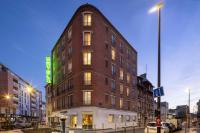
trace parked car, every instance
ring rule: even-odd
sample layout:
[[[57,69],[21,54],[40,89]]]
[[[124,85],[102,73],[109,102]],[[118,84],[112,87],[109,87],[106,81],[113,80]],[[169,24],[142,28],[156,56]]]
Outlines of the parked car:
[[[30,128],[31,127],[31,123],[23,121],[16,121],[14,124],[15,128]]]
[[[169,128],[169,133],[173,133],[174,129],[175,130],[174,126],[170,123],[166,122],[162,122],[162,125]]]
[[[144,131],[144,133],[157,133],[157,129],[156,122],[149,122],[147,125],[147,126]],[[165,127],[167,126],[161,123],[161,133],[169,133],[169,128],[167,127]]]

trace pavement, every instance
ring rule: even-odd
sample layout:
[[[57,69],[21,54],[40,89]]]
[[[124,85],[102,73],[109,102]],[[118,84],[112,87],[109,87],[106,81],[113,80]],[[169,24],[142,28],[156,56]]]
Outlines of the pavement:
[[[0,131],[0,133],[23,133],[20,129],[16,129],[16,130],[2,131]]]

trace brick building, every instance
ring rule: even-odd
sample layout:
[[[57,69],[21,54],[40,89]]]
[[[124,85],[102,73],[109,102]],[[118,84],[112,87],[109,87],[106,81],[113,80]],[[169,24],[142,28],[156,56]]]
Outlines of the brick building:
[[[0,63],[0,101],[1,99],[0,106],[0,120],[2,123],[7,122],[11,120],[16,120],[16,118],[21,119],[27,120],[35,119],[40,120],[39,116],[40,116],[41,103],[42,99],[42,93],[38,90],[34,88],[26,81],[12,71],[4,65]],[[27,91],[31,89],[31,92]],[[10,96],[7,99],[6,96]]]
[[[138,94],[138,122],[139,126],[146,126],[146,125],[149,121],[153,121],[154,119],[154,108],[153,104],[154,100],[153,93],[153,87],[152,83],[148,80],[146,74],[143,74],[137,77],[138,83],[137,82]]]
[[[58,123],[60,116],[64,115],[67,119],[66,124],[73,128],[109,128],[114,127],[116,123],[118,126],[131,125],[136,124],[137,120],[137,52],[103,14],[95,7],[89,4],[85,4],[78,8],[52,50],[52,84],[45,87],[48,91],[46,96],[47,100],[47,119],[49,124]]]

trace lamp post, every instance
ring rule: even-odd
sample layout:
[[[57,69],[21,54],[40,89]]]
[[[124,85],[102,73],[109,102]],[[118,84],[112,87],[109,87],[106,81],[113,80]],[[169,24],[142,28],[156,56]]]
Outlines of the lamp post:
[[[161,49],[160,51],[161,47],[161,42],[160,44],[161,40],[160,41],[161,34],[160,36],[161,32],[160,34],[161,28],[161,8],[163,7],[163,3],[161,3],[163,2],[159,3],[152,7],[149,11],[149,13],[152,13],[157,11],[158,13],[158,75],[157,75],[158,77],[157,82],[157,86],[158,88],[161,87]],[[160,109],[161,98],[159,97],[157,97],[157,105],[158,115],[158,119],[160,119]],[[160,126],[161,125],[157,126],[157,133],[161,133],[161,128]],[[162,120],[158,120],[160,121]]]

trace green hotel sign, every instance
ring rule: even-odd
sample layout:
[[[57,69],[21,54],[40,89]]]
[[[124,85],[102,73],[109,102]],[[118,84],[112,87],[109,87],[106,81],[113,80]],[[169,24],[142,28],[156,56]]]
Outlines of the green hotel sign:
[[[46,56],[46,83],[51,83],[51,57],[50,56]]]

